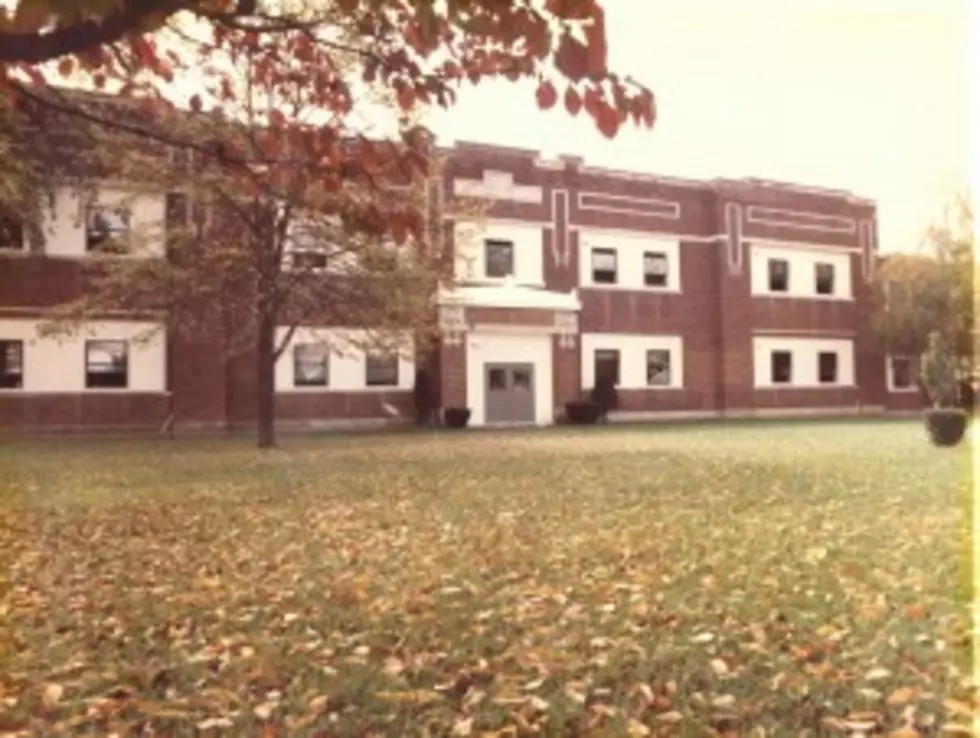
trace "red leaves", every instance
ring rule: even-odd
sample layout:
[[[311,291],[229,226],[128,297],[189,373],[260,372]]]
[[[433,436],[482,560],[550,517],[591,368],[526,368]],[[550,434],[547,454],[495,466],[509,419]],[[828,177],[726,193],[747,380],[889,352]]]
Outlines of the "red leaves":
[[[589,56],[587,48],[575,39],[566,31],[561,37],[555,55],[555,66],[561,74],[574,82],[578,82],[584,78],[589,70]]]
[[[549,81],[542,81],[539,85],[536,91],[536,95],[537,103],[540,109],[545,110],[551,109],[557,103],[557,93],[553,84]]]
[[[71,75],[75,68],[75,60],[71,57],[63,57],[58,64],[58,71],[61,76],[66,77]]]
[[[407,84],[402,83],[397,90],[397,101],[402,110],[406,112],[410,111],[414,106],[416,97],[414,89]]]
[[[564,97],[564,102],[566,109],[570,115],[575,116],[578,114],[582,106],[581,98],[575,89],[569,86],[566,90]]]
[[[585,26],[585,33],[587,45],[587,67],[589,75],[593,79],[606,76],[608,72],[607,63],[608,50],[606,40],[604,9],[597,5],[593,8],[592,23]]]
[[[613,139],[618,132],[620,125],[620,115],[616,108],[615,108],[600,102],[601,106],[593,117],[596,119],[598,127],[601,133],[608,138]]]

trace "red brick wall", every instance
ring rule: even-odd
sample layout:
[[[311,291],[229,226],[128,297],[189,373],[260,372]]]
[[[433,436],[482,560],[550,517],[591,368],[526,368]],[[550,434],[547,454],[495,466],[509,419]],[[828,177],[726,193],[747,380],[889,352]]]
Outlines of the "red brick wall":
[[[542,223],[543,276],[549,289],[567,292],[578,287],[578,228],[594,227],[678,234],[681,240],[681,295],[582,289],[581,331],[677,334],[684,338],[684,390],[623,390],[619,396],[624,410],[703,410],[864,405],[916,406],[920,397],[885,392],[884,357],[869,328],[870,292],[863,279],[862,254],[853,253],[854,302],[753,298],[750,294],[746,239],[751,237],[808,241],[854,248],[862,245],[859,228],[853,233],[816,232],[798,225],[749,222],[749,208],[755,206],[851,219],[874,218],[874,207],[835,193],[808,192],[751,181],[691,182],[588,171],[570,159],[557,168],[539,166],[534,151],[460,145],[447,165],[442,184],[446,201],[453,197],[455,177],[481,178],[488,169],[509,171],[516,183],[542,187],[541,204],[494,201],[487,216],[523,219]],[[191,337],[172,334],[168,343],[170,397],[131,394],[68,396],[0,396],[0,426],[8,428],[34,426],[158,425],[172,411],[177,427],[202,424],[238,426],[255,422],[255,363],[251,351],[230,359],[223,348],[230,324],[215,305],[201,305],[202,313],[212,318],[209,330]],[[752,337],[754,330],[854,333],[858,389],[756,391],[753,386]],[[0,310],[45,307],[77,296],[86,287],[81,261],[17,255],[0,258]],[[332,417],[379,417],[382,398],[401,408],[411,408],[411,392],[283,394],[276,400],[282,419],[313,420]],[[466,405],[466,344],[438,346],[432,365],[442,405]],[[581,343],[565,349],[554,336],[553,375],[556,407],[580,395]],[[486,311],[471,311],[473,320],[518,325],[552,325],[551,312]],[[742,218],[726,221],[726,205],[739,205]],[[451,245],[451,226],[443,228],[447,246]],[[452,268],[452,253],[445,251],[446,269]],[[819,222],[804,214],[800,221],[810,225]],[[437,187],[433,186],[430,207],[437,201]],[[670,217],[676,205],[680,217]]]
[[[54,394],[21,394],[0,392],[0,432],[64,432],[94,430],[158,430],[162,428],[170,413],[169,396],[161,393],[108,392],[102,393]]]

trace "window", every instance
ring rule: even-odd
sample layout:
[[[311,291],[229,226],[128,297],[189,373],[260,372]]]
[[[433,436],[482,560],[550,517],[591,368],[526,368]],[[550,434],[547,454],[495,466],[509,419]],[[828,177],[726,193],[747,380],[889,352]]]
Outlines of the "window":
[[[327,254],[322,251],[316,250],[293,250],[290,255],[292,268],[300,270],[316,270],[325,269],[327,265]]]
[[[768,270],[769,290],[772,292],[787,292],[789,281],[789,265],[788,261],[780,259],[770,259],[768,263]]]
[[[817,294],[822,295],[830,295],[834,294],[834,267],[832,264],[820,263],[815,264],[815,289]]]
[[[0,389],[18,389],[23,387],[23,342],[18,340],[0,340]]]
[[[293,349],[294,375],[294,387],[328,386],[328,346],[324,343],[304,343],[296,344]]]
[[[366,357],[366,386],[398,386],[398,358],[397,354],[369,352]]]
[[[788,351],[774,351],[771,355],[771,381],[775,384],[785,384],[792,382],[792,354]]]
[[[20,219],[14,215],[0,212],[0,251],[21,251],[24,247],[24,236],[23,225]]]
[[[663,287],[667,286],[668,280],[668,263],[666,254],[657,252],[648,252],[644,254],[644,282],[646,286],[654,286]]]
[[[650,386],[666,386],[671,384],[671,358],[669,350],[659,349],[647,351],[647,363],[646,368],[647,384]]]
[[[485,273],[487,278],[502,278],[514,275],[514,245],[511,241],[488,239],[484,241],[485,251]]]
[[[126,388],[128,384],[128,346],[125,341],[111,340],[91,340],[85,342],[85,356],[86,388]]]
[[[119,206],[115,207],[96,206],[89,206],[86,210],[86,248],[90,251],[96,250],[113,253],[124,253],[127,249],[127,244],[130,228],[130,214],[127,208]]]
[[[597,384],[601,381],[611,381],[615,385],[620,385],[620,354],[618,350],[599,349],[595,351],[594,362],[594,371],[595,383]]]
[[[312,228],[300,222],[290,224],[286,245],[286,249],[289,254],[291,268],[301,270],[313,270],[326,269],[328,262],[328,255],[324,249],[322,240],[318,239]]]
[[[819,382],[822,384],[833,384],[838,382],[838,356],[836,352],[820,352],[818,355],[818,370]]]
[[[592,282],[602,284],[615,284],[617,281],[617,256],[615,250],[610,249],[594,248],[591,253],[592,259]]]
[[[911,360],[905,356],[895,356],[890,358],[891,370],[891,389],[904,390],[913,388],[913,366]]]

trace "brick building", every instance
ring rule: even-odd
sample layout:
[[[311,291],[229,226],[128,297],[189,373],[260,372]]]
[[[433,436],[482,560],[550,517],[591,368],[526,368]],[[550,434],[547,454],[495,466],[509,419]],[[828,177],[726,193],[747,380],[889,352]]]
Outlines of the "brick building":
[[[877,257],[875,203],[848,193],[750,179],[694,181],[599,169],[567,156],[550,162],[531,151],[461,143],[452,148],[443,175],[429,184],[430,213],[444,221],[443,238],[455,257],[456,284],[436,297],[441,337],[430,366],[439,404],[470,407],[473,425],[523,423],[543,425],[559,421],[564,403],[582,397],[600,370],[617,376],[621,419],[788,414],[855,414],[919,408],[921,401],[907,360],[885,356],[870,332],[870,279]],[[85,290],[82,266],[99,234],[113,227],[111,199],[126,197],[131,212],[128,226],[168,222],[167,194],[142,185],[135,200],[130,186],[106,182],[96,203],[82,204],[68,187],[55,193],[43,250],[31,249],[21,236],[0,238],[0,432],[149,429],[226,429],[250,426],[255,418],[255,360],[223,353],[220,323],[193,341],[160,330],[145,344],[132,339],[153,324],[118,314],[90,324],[86,334],[70,339],[40,338],[36,331],[42,311]],[[297,331],[276,367],[277,417],[282,426],[322,427],[411,417],[415,362],[354,351],[319,356],[310,348],[352,327],[310,326]],[[452,222],[440,206],[455,194],[485,199],[490,211],[477,222]],[[163,234],[145,258],[166,258]]]

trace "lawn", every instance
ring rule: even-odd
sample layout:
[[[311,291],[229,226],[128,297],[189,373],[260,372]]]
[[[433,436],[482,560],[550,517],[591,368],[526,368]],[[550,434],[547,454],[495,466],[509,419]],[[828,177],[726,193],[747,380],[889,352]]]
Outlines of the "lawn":
[[[903,736],[935,734],[967,720],[966,502],[970,491],[964,452],[931,448],[918,422],[776,423],[545,431],[289,439],[274,453],[255,452],[246,440],[10,443],[0,449],[0,731],[46,734],[417,736],[422,735],[784,735],[883,732]]]

